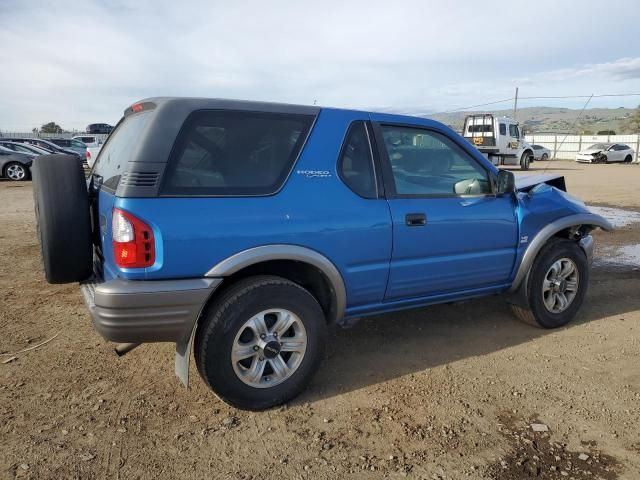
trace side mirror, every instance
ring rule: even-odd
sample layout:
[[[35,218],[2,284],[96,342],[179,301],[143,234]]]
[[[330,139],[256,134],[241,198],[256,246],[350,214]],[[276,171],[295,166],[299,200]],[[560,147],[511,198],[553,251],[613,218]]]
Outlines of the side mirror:
[[[496,195],[509,194],[515,192],[515,178],[514,174],[510,171],[506,170],[499,170],[496,181]]]

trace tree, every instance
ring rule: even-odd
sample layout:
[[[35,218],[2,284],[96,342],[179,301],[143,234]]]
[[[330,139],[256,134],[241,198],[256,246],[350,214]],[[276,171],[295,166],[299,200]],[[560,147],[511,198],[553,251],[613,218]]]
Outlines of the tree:
[[[631,133],[640,133],[640,104],[627,120],[625,125],[627,129]]]
[[[59,133],[63,133],[64,131],[57,123],[53,122],[50,122],[43,125],[42,126],[40,130],[41,133],[52,133],[56,134]]]

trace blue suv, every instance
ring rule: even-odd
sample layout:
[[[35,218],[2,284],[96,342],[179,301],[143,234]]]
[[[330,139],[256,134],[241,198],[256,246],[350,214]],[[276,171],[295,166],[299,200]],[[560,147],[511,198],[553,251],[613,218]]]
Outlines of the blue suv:
[[[187,385],[191,351],[203,380],[221,399],[240,408],[260,410],[288,401],[304,390],[322,359],[329,324],[348,324],[363,316],[502,293],[519,318],[547,329],[564,325],[575,316],[586,294],[593,249],[592,229],[612,229],[610,224],[567,193],[563,177],[514,177],[510,171],[496,169],[474,147],[444,124],[422,118],[320,107],[196,98],[149,98],[127,108],[99,155],[87,181],[76,160],[59,154],[35,160],[34,197],[45,275],[50,283],[79,282],[96,330],[123,354],[143,342],[175,342],[177,375]]]

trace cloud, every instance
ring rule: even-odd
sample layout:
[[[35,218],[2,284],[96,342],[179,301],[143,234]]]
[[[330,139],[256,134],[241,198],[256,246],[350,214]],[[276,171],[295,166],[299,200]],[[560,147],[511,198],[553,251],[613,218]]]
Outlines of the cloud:
[[[472,0],[450,4],[420,0],[393,2],[323,0],[314,2],[203,1],[178,2],[166,0],[133,2],[96,0],[11,2],[0,0],[0,64],[7,68],[0,77],[0,129],[30,129],[52,119],[67,128],[81,128],[92,122],[116,122],[126,106],[141,98],[159,95],[179,95],[236,98],[278,101],[357,108],[413,108],[423,111],[445,110],[511,96],[517,84],[530,94],[553,94],[618,91],[622,88],[640,90],[636,19],[640,12],[640,4],[631,0],[616,2],[627,14],[616,19],[616,35],[594,35],[583,26],[593,23],[595,1],[561,3],[543,0],[505,10],[503,1],[486,0],[480,10]]]

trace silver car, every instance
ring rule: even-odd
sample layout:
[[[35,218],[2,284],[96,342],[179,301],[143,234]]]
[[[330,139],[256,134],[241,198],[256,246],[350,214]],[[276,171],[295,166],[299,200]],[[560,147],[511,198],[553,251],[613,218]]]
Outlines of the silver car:
[[[540,160],[544,161],[548,160],[551,156],[551,151],[547,148],[541,145],[537,145],[533,144],[535,145],[531,145],[533,152],[534,156],[534,160]]]
[[[576,162],[591,163],[603,163],[620,162],[629,163],[633,160],[635,153],[628,145],[619,143],[597,143],[579,152],[576,156]]]

